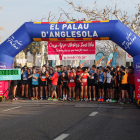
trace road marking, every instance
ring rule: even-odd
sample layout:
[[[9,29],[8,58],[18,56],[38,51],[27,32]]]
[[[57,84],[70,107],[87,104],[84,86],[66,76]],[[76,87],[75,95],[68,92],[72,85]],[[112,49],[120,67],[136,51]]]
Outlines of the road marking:
[[[61,135],[54,139],[55,140],[62,140],[69,136],[69,134],[61,134]]]
[[[16,107],[10,109],[4,110],[2,112],[8,111],[11,110],[22,107],[20,106]]]
[[[93,112],[88,116],[94,116],[99,113],[97,112]]]

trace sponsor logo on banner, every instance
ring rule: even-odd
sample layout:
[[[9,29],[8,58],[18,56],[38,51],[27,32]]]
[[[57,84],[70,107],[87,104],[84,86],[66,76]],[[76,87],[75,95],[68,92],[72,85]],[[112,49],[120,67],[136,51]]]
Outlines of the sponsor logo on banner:
[[[140,71],[140,64],[139,61],[136,65],[136,71]]]
[[[140,79],[137,79],[137,82],[140,82]]]
[[[6,64],[2,62],[0,62],[0,69],[6,69]]]
[[[125,41],[121,44],[126,48],[124,49],[130,49],[130,47],[133,43],[135,41],[136,37],[135,34],[132,38],[132,33],[131,32],[129,33],[126,32],[127,36],[126,37],[127,41]]]
[[[19,41],[15,39],[13,35],[7,39],[7,43],[8,41],[11,45],[12,46],[16,49],[17,49],[21,48],[19,47],[22,46],[22,43],[21,45],[22,41]]]
[[[55,42],[49,41],[48,44],[48,60],[95,60],[95,41],[75,41],[73,42],[69,41]]]
[[[138,90],[139,92],[140,90],[140,85]],[[138,95],[139,95],[139,94],[138,93]]]

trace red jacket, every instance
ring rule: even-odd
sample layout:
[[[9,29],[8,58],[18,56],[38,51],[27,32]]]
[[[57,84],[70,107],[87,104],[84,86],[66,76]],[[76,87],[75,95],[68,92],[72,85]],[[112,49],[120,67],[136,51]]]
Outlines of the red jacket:
[[[128,80],[130,84],[131,85],[135,85],[134,80],[134,73],[132,74],[128,73]]]
[[[53,76],[50,80],[52,80],[52,85],[57,85],[58,80],[59,76],[57,72],[55,72]]]

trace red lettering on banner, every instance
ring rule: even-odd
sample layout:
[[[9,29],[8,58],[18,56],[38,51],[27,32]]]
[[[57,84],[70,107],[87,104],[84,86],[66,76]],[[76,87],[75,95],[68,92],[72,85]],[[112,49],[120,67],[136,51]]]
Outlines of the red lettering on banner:
[[[53,60],[56,60],[58,59],[58,57],[56,57],[55,56],[60,56],[59,57],[59,61],[60,60],[81,60],[79,59],[91,60],[93,59],[94,61],[95,57],[95,41],[67,41],[57,42],[49,41],[48,44],[48,58],[50,58],[50,59],[47,60],[52,60],[51,57],[52,58],[54,59]],[[53,57],[52,57],[52,55],[54,56],[54,57]],[[93,55],[94,57],[92,57]]]

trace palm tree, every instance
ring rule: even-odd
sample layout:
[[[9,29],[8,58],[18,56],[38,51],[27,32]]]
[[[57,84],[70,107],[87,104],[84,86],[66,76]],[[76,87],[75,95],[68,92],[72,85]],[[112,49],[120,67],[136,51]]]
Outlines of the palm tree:
[[[41,43],[39,42],[32,42],[32,43],[28,45],[29,51],[33,56],[33,61],[35,67],[36,54],[40,54],[41,52]]]
[[[25,54],[25,59],[27,59],[27,52],[31,51],[30,50],[29,44],[27,47],[23,49],[23,51]],[[27,63],[26,64],[27,66]]]

